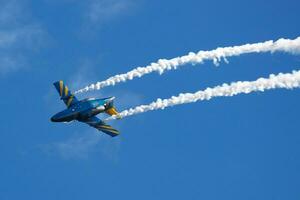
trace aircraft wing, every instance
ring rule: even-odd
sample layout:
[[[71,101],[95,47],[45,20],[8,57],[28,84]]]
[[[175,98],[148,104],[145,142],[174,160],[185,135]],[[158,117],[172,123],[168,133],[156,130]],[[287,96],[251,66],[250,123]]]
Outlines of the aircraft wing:
[[[95,117],[88,118],[88,119],[84,121],[80,121],[83,122],[99,130],[100,131],[101,131],[113,137],[117,136],[118,134],[119,136],[119,131],[113,128],[109,125],[105,124],[103,121],[98,118],[94,116]]]

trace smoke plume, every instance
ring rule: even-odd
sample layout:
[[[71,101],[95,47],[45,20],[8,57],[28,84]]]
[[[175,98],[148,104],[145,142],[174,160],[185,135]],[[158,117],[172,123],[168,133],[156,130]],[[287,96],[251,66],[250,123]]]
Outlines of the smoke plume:
[[[162,109],[172,106],[189,103],[193,103],[198,101],[209,100],[214,97],[228,97],[237,95],[242,93],[247,94],[253,92],[263,92],[267,90],[283,88],[288,89],[296,88],[300,87],[300,70],[298,71],[294,71],[290,73],[283,74],[283,73],[276,75],[271,74],[268,78],[260,78],[254,81],[242,81],[234,82],[230,84],[225,83],[220,86],[217,86],[212,88],[208,88],[202,91],[199,91],[195,93],[183,93],[172,97],[168,99],[159,99],[147,105],[141,105],[121,112],[118,117],[126,117],[155,110]],[[118,116],[113,116],[106,119],[107,120],[116,119]]]
[[[139,77],[139,78],[145,75],[153,72],[157,72],[161,74],[169,70],[175,70],[179,67],[188,64],[197,64],[202,63],[207,60],[212,60],[216,66],[223,58],[225,62],[228,62],[226,58],[250,53],[279,52],[283,52],[295,54],[300,52],[300,37],[293,40],[289,39],[280,39],[274,42],[272,40],[260,43],[248,44],[243,45],[239,46],[227,47],[220,47],[214,50],[208,51],[200,51],[197,53],[190,52],[189,54],[181,57],[177,57],[172,59],[159,59],[156,63],[152,63],[145,67],[138,67],[126,73],[117,75],[111,77],[106,80],[92,84],[86,87],[75,92],[75,94],[89,91],[94,90],[98,90],[104,87],[111,86],[121,82],[125,82],[133,79]]]

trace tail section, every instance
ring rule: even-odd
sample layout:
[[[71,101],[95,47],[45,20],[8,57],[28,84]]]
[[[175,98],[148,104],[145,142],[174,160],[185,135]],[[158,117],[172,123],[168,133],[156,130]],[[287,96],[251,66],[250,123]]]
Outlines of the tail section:
[[[111,107],[105,111],[108,115],[112,116],[116,116],[118,118],[116,119],[121,119],[121,117],[119,113],[117,112],[116,108],[112,106],[113,107]]]
[[[114,102],[112,101],[116,98],[114,97],[109,97],[104,99],[106,103],[106,108],[105,113],[111,116],[115,116],[118,118],[116,119],[121,119],[121,117],[114,106]]]
[[[69,107],[75,103],[78,102],[77,98],[74,96],[68,88],[63,82],[64,81],[58,81],[54,83],[53,83],[59,94],[62,100],[63,100],[67,107]]]
[[[112,107],[110,108],[105,111],[107,114],[113,116],[111,115],[116,115],[120,114],[116,111],[115,107]]]

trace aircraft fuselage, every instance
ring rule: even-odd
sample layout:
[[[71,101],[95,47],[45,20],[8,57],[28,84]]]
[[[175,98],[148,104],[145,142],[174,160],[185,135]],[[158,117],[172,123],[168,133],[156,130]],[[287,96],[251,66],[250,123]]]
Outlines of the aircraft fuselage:
[[[113,106],[113,101],[114,97],[109,97],[111,98],[99,99],[88,99],[80,101],[77,103],[72,105],[68,108],[54,115],[51,119],[52,122],[69,122],[75,120],[77,120],[82,121],[87,119],[100,113],[104,112],[109,109]]]

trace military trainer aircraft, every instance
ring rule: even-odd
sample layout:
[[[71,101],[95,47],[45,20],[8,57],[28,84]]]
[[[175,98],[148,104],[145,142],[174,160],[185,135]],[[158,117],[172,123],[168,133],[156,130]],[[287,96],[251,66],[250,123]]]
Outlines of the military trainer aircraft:
[[[110,115],[119,115],[113,105],[113,101],[115,97],[111,97],[99,99],[91,98],[85,99],[79,101],[71,92],[65,84],[61,81],[58,81],[53,84],[59,93],[61,100],[63,100],[67,107],[68,108],[54,115],[51,119],[52,122],[70,122],[76,120],[87,124],[113,137],[119,135],[119,131],[104,123],[103,121],[96,117],[97,114],[102,113],[106,113]]]

